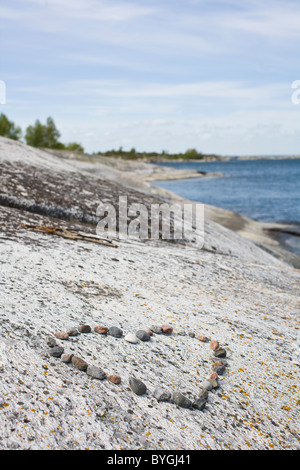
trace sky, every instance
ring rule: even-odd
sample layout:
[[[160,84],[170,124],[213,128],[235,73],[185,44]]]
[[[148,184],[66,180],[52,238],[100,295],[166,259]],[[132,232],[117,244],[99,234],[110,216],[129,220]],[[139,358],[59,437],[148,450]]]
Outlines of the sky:
[[[297,90],[291,87],[299,79],[300,0],[26,0],[0,0],[0,83],[5,84],[6,102],[0,105],[0,111],[24,130],[38,119],[45,124],[48,115],[53,118],[60,133],[62,142],[80,142],[89,153],[114,149],[149,151],[176,153],[194,148],[201,152],[225,155],[300,155],[300,100],[291,99]]]

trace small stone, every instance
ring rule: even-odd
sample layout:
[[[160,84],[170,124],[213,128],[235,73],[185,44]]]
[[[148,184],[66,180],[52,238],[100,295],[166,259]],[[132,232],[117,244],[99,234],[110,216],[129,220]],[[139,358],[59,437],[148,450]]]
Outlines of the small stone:
[[[63,355],[62,353],[61,360],[66,363],[70,363],[74,354],[70,353],[64,353]]]
[[[50,355],[54,357],[61,357],[61,356],[64,352],[64,348],[60,346],[54,346],[50,348]]]
[[[190,330],[189,330],[187,334],[188,334],[189,337],[194,338],[195,336],[195,332]]]
[[[217,380],[212,378],[210,378],[209,377],[208,382],[210,382],[212,386],[212,388],[218,388],[219,386],[219,384]]]
[[[213,387],[210,381],[209,380],[209,379],[205,380],[204,380],[201,385],[204,388],[208,391],[212,390]]]
[[[86,324],[78,326],[78,331],[81,333],[90,333],[91,331],[91,327],[89,325]]]
[[[153,395],[159,402],[162,401],[169,401],[171,397],[171,392],[167,390],[162,387],[158,387],[154,390]]]
[[[58,339],[63,340],[67,340],[69,339],[69,335],[65,332],[59,331],[55,333],[54,332],[54,336]]]
[[[67,329],[66,333],[70,336],[77,336],[79,333],[78,329],[74,327],[71,327]]]
[[[173,395],[173,400],[176,405],[183,408],[191,408],[192,406],[192,401],[188,398],[184,396],[181,392],[174,392]]]
[[[218,375],[222,375],[223,374],[225,370],[225,366],[223,365],[219,366],[217,366],[213,367],[213,371],[217,373]]]
[[[220,347],[219,344],[220,343],[216,340],[212,340],[211,339],[210,344],[211,349],[215,351],[216,350]]]
[[[135,394],[140,395],[145,394],[147,390],[147,388],[145,384],[141,381],[140,380],[135,378],[136,377],[130,377],[129,379],[129,383],[130,387]]]
[[[186,336],[186,333],[184,329],[179,329],[181,330],[178,330],[177,334],[181,336]]]
[[[81,358],[77,356],[73,356],[71,361],[74,366],[78,369],[84,371],[86,371],[88,367],[88,365],[86,361],[85,361]]]
[[[110,327],[108,331],[108,334],[114,337],[119,338],[123,336],[123,332],[120,328],[116,327]]]
[[[150,328],[153,333],[157,334],[161,334],[162,332],[161,327],[156,325],[152,325]]]
[[[146,331],[145,329],[146,333],[150,334],[149,335],[149,336],[153,336],[153,331],[150,329],[146,329]]]
[[[214,356],[219,358],[223,358],[226,357],[226,350],[222,348],[219,348],[214,351]]]
[[[46,336],[46,341],[47,345],[51,348],[57,346],[57,342],[56,342],[55,338],[49,335]]]
[[[161,326],[161,330],[164,334],[169,335],[171,335],[173,331],[173,327],[169,325],[164,324],[164,325]]]
[[[104,380],[106,377],[106,373],[100,368],[94,365],[88,365],[88,366],[86,371],[88,375],[92,377],[100,380]]]
[[[210,339],[205,336],[201,334],[200,334],[196,336],[196,340],[197,339],[202,342],[206,342],[205,343],[209,341],[209,340]]]
[[[198,398],[194,400],[192,404],[193,407],[199,410],[203,410],[205,408],[207,401],[207,400],[202,398]]]
[[[212,364],[212,367],[221,366],[222,366],[226,367],[227,365],[227,361],[224,359],[221,358],[219,359]]]
[[[205,388],[200,388],[199,394],[198,397],[199,398],[207,400],[208,398],[208,390]]]
[[[128,333],[124,338],[126,341],[133,344],[138,343],[138,339],[136,335],[133,333]]]
[[[108,327],[98,325],[94,327],[94,330],[96,333],[106,335],[108,332]]]
[[[149,341],[150,339],[150,335],[144,330],[138,330],[136,333],[136,337],[142,341]]]
[[[121,382],[121,377],[117,375],[113,374],[111,375],[109,375],[108,378],[109,381],[115,384],[120,384]]]
[[[208,378],[211,379],[216,379],[217,380],[218,379],[218,375],[216,371],[215,371],[211,373]]]

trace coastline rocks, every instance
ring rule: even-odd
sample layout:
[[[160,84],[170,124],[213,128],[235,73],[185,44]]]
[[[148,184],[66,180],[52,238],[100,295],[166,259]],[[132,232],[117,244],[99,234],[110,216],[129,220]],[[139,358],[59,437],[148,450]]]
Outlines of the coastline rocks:
[[[128,342],[134,344],[138,343],[138,339],[136,335],[133,333],[129,333],[123,338]]]
[[[118,327],[110,327],[108,330],[107,334],[114,337],[119,338],[121,338],[123,335],[123,331]]]
[[[150,329],[153,333],[157,334],[161,334],[162,332],[161,327],[157,325],[151,325]]]
[[[55,333],[54,332],[54,336],[58,339],[63,340],[67,340],[69,339],[69,335],[65,332],[60,331]]]
[[[87,375],[100,380],[104,380],[106,377],[106,373],[100,368],[94,365],[88,365],[87,370],[86,368]]]
[[[86,324],[78,326],[78,331],[81,333],[90,333],[91,331],[91,327],[89,325]]]
[[[210,344],[211,349],[215,351],[216,350],[220,347],[219,342],[216,340],[212,340],[211,339]]]
[[[138,330],[136,333],[136,337],[142,341],[149,341],[150,339],[150,335],[144,330]]]
[[[61,357],[61,360],[66,363],[70,363],[74,354],[70,353],[63,353]]]
[[[188,398],[184,396],[181,392],[176,392],[176,390],[173,394],[173,400],[176,405],[183,408],[191,408],[192,406],[192,401]]]
[[[202,342],[206,342],[205,343],[209,341],[209,339],[205,336],[201,334],[200,334],[196,336],[196,340],[197,339]]]
[[[94,330],[96,333],[106,335],[108,332],[108,327],[97,325],[94,328]]]
[[[129,383],[130,387],[134,393],[138,395],[142,395],[146,393],[147,389],[146,385],[140,380],[135,378],[136,377],[130,377],[129,379]]]
[[[50,350],[50,355],[54,357],[61,357],[64,352],[64,348],[61,346],[56,346],[58,345],[51,347]]]
[[[219,348],[214,351],[214,356],[220,358],[225,358],[226,356],[226,350],[222,348]]]
[[[78,369],[82,371],[86,371],[88,367],[88,365],[86,361],[85,361],[81,358],[77,356],[73,356],[71,360],[72,364]]]
[[[154,390],[153,395],[157,400],[158,402],[163,401],[169,401],[171,397],[171,392],[170,392],[162,387],[158,387]]]
[[[55,338],[49,335],[47,335],[46,338],[46,344],[51,348],[55,347],[56,345],[57,347],[57,343],[55,339]]]
[[[171,335],[173,331],[173,327],[169,325],[165,324],[161,326],[161,330],[164,334],[169,335]]]
[[[115,384],[120,384],[121,382],[121,377],[117,375],[113,374],[111,375],[110,375],[107,377],[109,381]]]

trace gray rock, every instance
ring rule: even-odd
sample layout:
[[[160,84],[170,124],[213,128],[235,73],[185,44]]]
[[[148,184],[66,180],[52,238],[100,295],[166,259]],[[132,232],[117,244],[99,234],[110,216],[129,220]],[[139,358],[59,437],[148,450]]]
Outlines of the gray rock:
[[[225,370],[225,366],[224,365],[220,366],[215,366],[211,369],[219,375],[222,375],[223,374]]]
[[[142,330],[138,330],[136,333],[136,337],[142,341],[148,341],[150,340],[150,336],[146,331]]]
[[[77,336],[79,333],[78,329],[74,327],[71,327],[67,329],[66,333],[70,336]]]
[[[61,346],[55,346],[50,348],[50,355],[54,357],[61,357],[64,352],[64,348]]]
[[[66,363],[70,363],[74,354],[70,353],[64,353],[63,355],[62,353],[61,360]]]
[[[136,377],[130,377],[129,379],[129,383],[130,387],[135,394],[140,395],[145,394],[147,390],[147,388],[145,384],[141,381],[140,380],[135,378]]]
[[[86,324],[78,326],[78,331],[81,333],[90,333],[91,331],[91,327],[89,325]]]
[[[129,333],[123,338],[128,342],[134,344],[138,342],[138,340],[137,336],[133,333]]]
[[[197,398],[197,400],[196,398],[192,404],[193,407],[199,410],[203,410],[206,405],[207,401],[206,399],[201,398]]]
[[[195,332],[190,330],[189,330],[187,334],[188,334],[189,337],[194,338],[195,336]]]
[[[192,406],[192,401],[188,398],[184,396],[181,392],[174,392],[173,395],[173,400],[176,405],[183,408],[191,408]]]
[[[226,357],[226,350],[222,348],[218,348],[218,349],[214,351],[214,355],[215,357],[224,358]]]
[[[100,380],[104,380],[106,377],[106,373],[100,368],[94,365],[88,365],[86,372],[87,374],[88,375],[92,377]]]
[[[160,334],[162,333],[161,326],[154,325],[153,324],[150,328],[151,331],[156,334]]]
[[[110,327],[108,331],[108,334],[114,337],[119,338],[123,336],[123,332],[120,328],[116,327]]]
[[[201,385],[204,388],[209,391],[212,390],[213,387],[210,381],[207,379],[208,380],[204,380]]]
[[[162,401],[169,401],[171,397],[171,392],[167,390],[162,387],[158,387],[154,390],[153,395],[159,402]]]
[[[208,398],[208,391],[207,389],[203,387],[202,389],[201,387],[199,393],[198,398],[200,399],[207,400]]]
[[[57,343],[55,338],[49,335],[46,336],[46,341],[47,345],[51,348],[57,346]]]

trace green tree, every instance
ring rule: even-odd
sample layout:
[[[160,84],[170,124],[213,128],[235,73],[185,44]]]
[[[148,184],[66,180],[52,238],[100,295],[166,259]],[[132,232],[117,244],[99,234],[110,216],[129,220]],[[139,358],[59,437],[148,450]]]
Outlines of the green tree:
[[[2,136],[15,140],[20,140],[22,133],[21,129],[19,126],[15,126],[15,124],[11,121],[2,113],[0,116],[0,136]]]
[[[60,132],[58,131],[52,118],[48,117],[45,125],[41,124],[40,120],[36,120],[35,124],[27,127],[25,135],[25,140],[28,145],[35,147],[46,148],[59,149],[63,149],[64,145],[58,140],[60,136]]]
[[[72,142],[66,145],[65,144],[65,149],[68,150],[78,152],[84,152],[84,149],[81,144],[80,144],[76,142]]]

